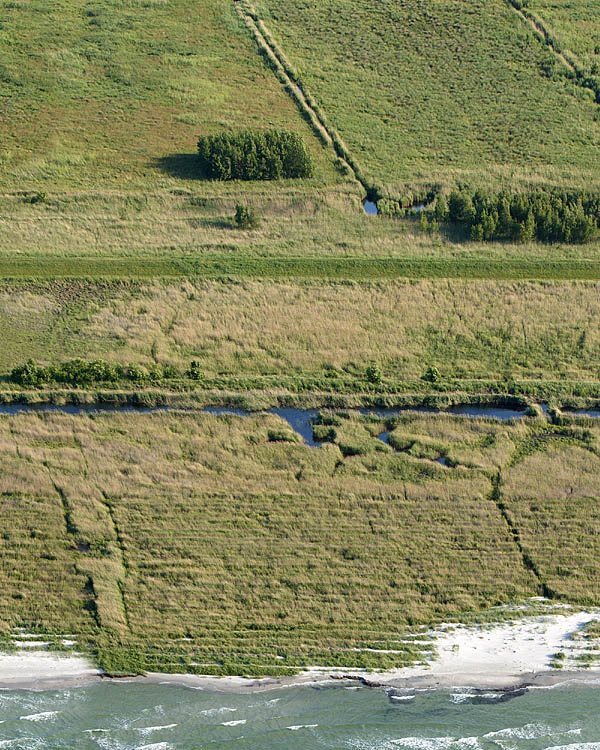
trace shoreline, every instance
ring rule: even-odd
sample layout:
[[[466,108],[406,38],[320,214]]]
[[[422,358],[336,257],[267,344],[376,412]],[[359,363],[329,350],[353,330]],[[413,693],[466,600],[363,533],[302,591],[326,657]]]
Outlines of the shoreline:
[[[426,663],[382,673],[372,673],[360,670],[319,667],[309,668],[291,677],[248,678],[232,676],[219,677],[184,674],[150,673],[140,676],[109,677],[82,655],[67,656],[25,649],[15,653],[0,654],[0,690],[29,690],[38,691],[72,688],[98,683],[172,685],[201,690],[235,693],[252,693],[297,686],[349,684],[405,691],[467,689],[504,693],[509,693],[530,688],[550,688],[558,685],[575,683],[600,686],[600,663],[595,669],[578,667],[577,658],[586,652],[587,641],[573,637],[589,622],[600,620],[600,611],[575,611],[566,606],[564,614],[543,614],[516,621],[477,626],[448,624],[435,631],[436,658]],[[564,668],[558,669],[550,665],[558,651],[566,652]]]
[[[106,677],[98,670],[93,668],[79,674],[65,673],[31,675],[15,680],[5,680],[0,672],[0,692],[13,691],[24,691],[39,692],[79,688],[104,683],[117,684],[160,685],[186,688],[202,691],[239,694],[252,694],[287,688],[319,686],[324,687],[347,687],[351,686],[393,690],[401,692],[425,692],[461,690],[470,690],[480,693],[496,693],[500,695],[521,694],[529,689],[551,689],[557,687],[573,687],[577,686],[600,687],[600,670],[546,670],[513,675],[509,678],[481,680],[472,675],[441,676],[425,674],[413,677],[400,677],[395,673],[375,675],[371,673],[359,674],[352,672],[337,674],[331,671],[311,671],[288,677],[247,678],[232,676],[218,677],[187,674],[149,673],[140,676],[118,677]],[[70,657],[58,657],[62,661]]]

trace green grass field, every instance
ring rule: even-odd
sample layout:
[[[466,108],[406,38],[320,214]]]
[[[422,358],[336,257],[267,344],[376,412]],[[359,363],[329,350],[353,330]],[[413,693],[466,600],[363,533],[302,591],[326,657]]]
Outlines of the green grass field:
[[[369,178],[392,193],[405,193],[405,185],[449,184],[456,180],[488,186],[540,183],[596,186],[597,145],[600,134],[593,97],[565,78],[548,76],[544,71],[555,67],[554,56],[504,0],[480,0],[432,2],[343,2],[299,3],[286,0],[257,0],[256,6],[282,48]]]
[[[331,155],[323,149],[297,111],[297,107],[258,55],[254,44],[228,0],[151,2],[64,0],[50,4],[40,0],[17,2],[1,2],[3,39],[0,47],[3,117],[0,123],[1,184],[3,191],[97,189],[101,186],[139,191],[197,184],[195,151],[199,134],[246,127],[289,127],[301,133],[309,143],[317,164],[317,181],[337,179]]]
[[[561,48],[568,53],[574,54],[576,59],[584,69],[597,75],[600,62],[600,50],[597,51],[598,41],[600,33],[600,3],[596,0],[591,0],[584,2],[577,0],[569,2],[556,2],[556,0],[530,0],[527,6],[527,10],[533,11],[536,16],[560,43]]]

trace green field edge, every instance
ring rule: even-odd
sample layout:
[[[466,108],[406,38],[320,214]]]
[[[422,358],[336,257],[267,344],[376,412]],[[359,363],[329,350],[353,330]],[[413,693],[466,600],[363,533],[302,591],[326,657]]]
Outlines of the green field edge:
[[[39,258],[0,258],[0,278],[8,280],[17,279],[31,280],[61,278],[79,279],[152,278],[180,278],[184,277],[276,279],[334,279],[359,281],[401,278],[448,278],[506,280],[600,280],[600,260],[568,260],[510,259],[506,260],[472,259],[445,259],[377,257],[371,258],[321,257],[237,258],[226,256],[182,256],[145,260],[121,257]]]
[[[306,388],[291,390],[291,379],[287,379],[287,389],[283,382],[276,383],[270,378],[261,379],[257,377],[249,380],[247,389],[241,388],[235,378],[228,382],[226,378],[212,380],[196,390],[183,389],[178,391],[164,387],[128,388],[124,385],[108,388],[103,386],[84,388],[50,387],[31,389],[0,390],[0,407],[12,407],[73,406],[107,408],[164,408],[194,411],[212,407],[223,407],[257,413],[271,408],[292,409],[334,409],[349,410],[366,408],[385,409],[423,409],[443,412],[457,406],[470,406],[511,409],[525,412],[529,407],[547,403],[555,409],[575,410],[600,408],[600,382],[544,381],[522,381],[514,383],[509,393],[503,381],[455,381],[437,384],[435,389],[410,381],[397,385],[394,390],[385,388],[369,391],[364,388],[336,388],[326,391],[316,389],[310,381],[306,382]],[[584,416],[572,415],[578,419],[589,419]],[[542,416],[536,412],[532,416]]]

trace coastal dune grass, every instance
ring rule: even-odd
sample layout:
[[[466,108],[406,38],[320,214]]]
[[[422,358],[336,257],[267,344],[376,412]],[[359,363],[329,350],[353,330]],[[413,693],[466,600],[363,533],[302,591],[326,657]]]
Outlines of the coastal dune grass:
[[[3,470],[5,532],[0,539],[4,638],[24,627],[43,632],[72,632],[109,673],[147,670],[207,674],[291,674],[305,667],[382,670],[409,664],[432,654],[422,629],[443,621],[492,621],[504,615],[498,606],[547,592],[560,601],[598,605],[596,489],[598,478],[598,427],[592,423],[552,425],[537,416],[512,423],[438,415],[407,414],[383,419],[351,412],[321,414],[322,426],[330,428],[320,449],[296,443],[283,420],[270,414],[245,417],[201,413],[109,414],[24,414],[0,418],[0,454]],[[582,470],[580,483],[568,485],[574,459]],[[384,430],[391,432],[389,446],[376,437]],[[502,477],[499,497],[494,491],[498,471]]]

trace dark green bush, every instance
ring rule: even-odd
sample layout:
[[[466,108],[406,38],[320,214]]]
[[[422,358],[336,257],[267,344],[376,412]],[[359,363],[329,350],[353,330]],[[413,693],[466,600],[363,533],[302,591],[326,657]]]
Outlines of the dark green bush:
[[[226,133],[201,137],[198,142],[198,149],[202,170],[208,178],[219,180],[269,180],[285,178],[303,178],[312,176],[313,170],[310,152],[299,135],[285,130],[272,129],[264,131],[242,131],[234,134]]]
[[[429,366],[427,370],[422,377],[422,379],[428,382],[434,383],[439,382],[441,378],[441,374],[438,368],[434,365]]]
[[[448,206],[448,219],[467,228],[473,240],[505,240],[527,242],[536,239],[543,242],[583,243],[592,237],[597,228],[600,215],[600,195],[581,192],[542,190],[520,193],[501,193],[495,194],[461,188],[450,195]]]
[[[196,380],[201,380],[203,377],[203,375],[200,362],[196,360],[191,360],[190,368],[186,371],[185,375],[189,378]]]
[[[245,229],[253,229],[258,227],[259,223],[258,219],[253,208],[242,204],[236,204],[236,212],[234,220],[238,228]]]
[[[382,372],[380,366],[375,362],[371,362],[367,367],[365,372],[368,382],[378,385],[382,383]]]
[[[38,387],[49,380],[47,369],[37,365],[31,358],[25,365],[14,367],[11,373],[11,380],[24,386]]]
[[[95,383],[117,382],[126,379],[139,383],[179,377],[179,372],[173,365],[152,364],[148,370],[136,364],[123,365],[111,363],[101,360],[88,361],[81,359],[76,359],[53,366],[40,366],[30,359],[26,364],[13,368],[10,378],[14,382],[27,387],[39,387],[47,383],[62,383],[82,387],[90,386]]]

